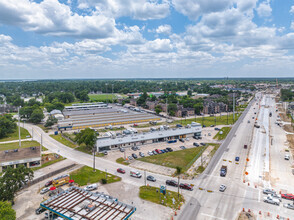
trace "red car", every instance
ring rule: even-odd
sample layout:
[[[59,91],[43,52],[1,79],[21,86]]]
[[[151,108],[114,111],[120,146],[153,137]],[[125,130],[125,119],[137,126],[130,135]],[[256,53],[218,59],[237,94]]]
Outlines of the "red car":
[[[52,180],[49,181],[48,180],[45,184],[45,187],[47,187],[51,185],[52,185]]]
[[[193,187],[191,185],[187,184],[185,184],[181,183],[180,186],[180,188],[192,191],[193,189]]]
[[[294,195],[292,194],[282,194],[281,197],[285,199],[294,200]]]
[[[117,171],[119,173],[125,174],[125,170],[121,168],[118,168]]]
[[[159,154],[161,154],[161,151],[159,149],[155,149],[155,151]]]

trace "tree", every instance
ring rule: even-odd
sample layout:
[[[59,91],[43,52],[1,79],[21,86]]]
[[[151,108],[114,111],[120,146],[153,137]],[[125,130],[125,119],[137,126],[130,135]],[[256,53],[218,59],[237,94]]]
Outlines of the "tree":
[[[145,92],[138,98],[137,103],[137,105],[141,106],[145,105],[146,101],[148,97],[147,93]]]
[[[54,117],[53,116],[49,116],[45,124],[43,125],[46,127],[50,127],[59,121]]]
[[[3,175],[0,179],[0,201],[13,201],[15,193],[25,184],[25,179],[32,180],[33,178],[33,172],[31,169],[22,165],[14,169],[10,167],[9,167],[5,170]]]
[[[192,90],[188,90],[187,94],[188,96],[192,96]]]
[[[155,111],[158,115],[161,111],[162,113],[162,106],[161,105],[157,105],[155,108]]]
[[[11,203],[7,201],[0,201],[0,219],[7,219],[12,220],[16,219],[16,214],[15,210],[13,210]]]
[[[7,135],[16,131],[16,125],[14,121],[13,120],[11,115],[3,115],[5,116],[0,116],[0,138],[6,137]]]
[[[96,143],[97,135],[95,131],[95,130],[88,128],[85,129],[79,132],[76,136],[75,140],[79,145],[84,144],[85,144],[87,149],[90,151],[92,150]]]
[[[168,105],[168,109],[169,115],[174,116],[176,111],[177,111],[177,104],[172,103]]]
[[[79,91],[79,90],[75,92],[75,96],[79,99],[81,99],[79,100],[84,102],[86,101],[89,101],[90,99],[88,95],[88,91],[87,90]]]
[[[195,112],[195,114],[199,115],[200,113],[203,109],[203,103],[196,103],[198,104],[194,104],[194,107],[193,105]]]
[[[97,134],[94,129],[86,128],[76,135],[75,141],[77,141],[79,145],[83,143],[86,145],[87,150],[91,151],[92,149],[93,153],[93,172],[95,172],[95,153],[96,151],[95,146],[97,138]]]
[[[41,122],[41,121],[44,117],[43,111],[39,108],[36,108],[32,113],[30,119],[29,119],[32,123],[36,124]]]

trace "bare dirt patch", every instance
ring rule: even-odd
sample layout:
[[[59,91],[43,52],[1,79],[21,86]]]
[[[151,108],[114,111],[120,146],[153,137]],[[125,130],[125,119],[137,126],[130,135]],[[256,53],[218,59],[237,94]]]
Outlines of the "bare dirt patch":
[[[284,125],[283,129],[287,132],[294,133],[294,128],[289,124],[285,125]]]
[[[284,113],[286,112],[283,112],[279,114],[280,117],[282,121],[287,122],[291,122],[290,118]]]
[[[239,220],[256,220],[256,219],[255,215],[251,212],[241,212],[238,218],[236,219]]]

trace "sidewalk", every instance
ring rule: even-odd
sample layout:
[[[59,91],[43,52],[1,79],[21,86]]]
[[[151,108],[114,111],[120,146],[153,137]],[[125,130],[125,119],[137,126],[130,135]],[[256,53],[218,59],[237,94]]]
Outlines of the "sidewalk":
[[[8,141],[0,142],[0,144],[5,144],[19,142],[19,140],[10,140],[12,141]],[[29,138],[25,139],[21,139],[21,142],[26,141],[32,141],[32,138]]]

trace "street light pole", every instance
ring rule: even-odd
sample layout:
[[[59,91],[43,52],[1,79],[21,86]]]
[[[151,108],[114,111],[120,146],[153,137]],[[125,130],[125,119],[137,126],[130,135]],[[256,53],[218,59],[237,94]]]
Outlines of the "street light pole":
[[[19,139],[19,148],[21,148],[21,139],[20,126],[20,112],[19,114],[20,106],[18,109],[18,125]]]

